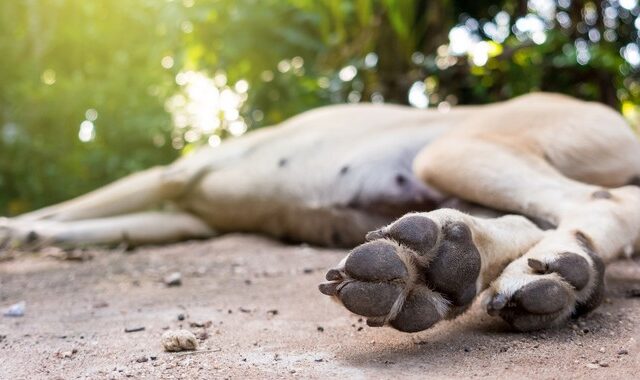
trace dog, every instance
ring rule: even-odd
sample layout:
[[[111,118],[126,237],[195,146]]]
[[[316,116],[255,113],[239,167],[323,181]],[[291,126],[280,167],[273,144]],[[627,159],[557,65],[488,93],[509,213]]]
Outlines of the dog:
[[[206,238],[227,232],[257,232],[285,240],[330,246],[355,247],[335,268],[329,270],[319,289],[352,312],[365,317],[369,326],[390,326],[401,331],[416,332],[463,313],[482,291],[485,309],[522,331],[546,328],[595,309],[603,300],[605,264],[640,249],[640,142],[621,115],[608,107],[556,94],[534,93],[491,105],[454,107],[446,112],[380,104],[334,105],[306,112],[275,127],[263,128],[215,147],[206,147],[169,165],[140,172],[78,198],[2,221],[0,240],[5,249],[17,246],[118,244],[157,244],[187,239]]]

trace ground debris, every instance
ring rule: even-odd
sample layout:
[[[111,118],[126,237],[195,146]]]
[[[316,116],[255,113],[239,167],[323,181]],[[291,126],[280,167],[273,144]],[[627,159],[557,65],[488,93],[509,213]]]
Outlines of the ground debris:
[[[85,249],[81,249],[65,250],[58,247],[51,246],[43,249],[42,254],[46,257],[50,257],[58,260],[65,261],[78,261],[82,262],[87,261],[93,259],[93,254],[89,251]]]
[[[126,327],[124,330],[125,333],[129,333],[136,332],[144,331],[145,329],[145,327],[143,326],[139,326],[135,327]]]
[[[71,358],[79,351],[75,348],[71,349],[73,350],[67,351],[60,351],[56,352],[55,356],[61,359],[66,359]]]
[[[14,304],[9,307],[3,314],[4,316],[11,317],[23,317],[26,309],[26,303],[25,301],[21,301],[19,302]]]
[[[197,348],[197,340],[194,334],[187,330],[171,330],[164,332],[161,339],[164,349],[169,352],[174,352],[196,350]]]
[[[189,325],[190,327],[195,328],[208,328],[212,326],[213,323],[210,319],[209,321],[203,322],[191,322]]]
[[[180,272],[174,272],[164,277],[163,281],[165,285],[169,287],[180,286],[182,285],[182,276]]]
[[[145,356],[142,356],[137,358],[136,357],[135,362],[139,363],[143,363],[148,361],[150,359]]]
[[[640,288],[633,288],[628,290],[627,290],[626,294],[628,298],[636,298],[640,297]]]

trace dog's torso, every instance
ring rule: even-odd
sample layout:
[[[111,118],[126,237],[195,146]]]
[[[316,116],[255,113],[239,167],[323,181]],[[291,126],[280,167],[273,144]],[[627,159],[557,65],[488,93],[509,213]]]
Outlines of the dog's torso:
[[[266,129],[234,141],[229,141],[219,148],[208,148],[196,154],[198,160],[209,162],[205,173],[180,205],[199,215],[220,231],[260,231],[282,238],[330,245],[349,246],[361,241],[365,232],[384,224],[411,210],[430,210],[436,208],[447,197],[415,178],[412,169],[412,162],[418,151],[456,125],[469,114],[470,110],[461,108],[446,114],[391,105],[355,105],[327,107],[311,111],[289,120],[279,126]],[[224,161],[216,164],[222,155]]]

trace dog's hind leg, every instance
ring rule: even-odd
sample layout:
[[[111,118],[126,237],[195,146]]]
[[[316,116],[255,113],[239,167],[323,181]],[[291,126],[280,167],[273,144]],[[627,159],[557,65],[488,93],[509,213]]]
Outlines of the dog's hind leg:
[[[570,316],[586,313],[599,305],[603,297],[604,264],[637,245],[640,235],[640,188],[632,186],[610,189],[573,180],[564,176],[553,167],[547,158],[525,150],[518,151],[507,145],[482,139],[458,137],[454,140],[442,140],[426,149],[415,161],[418,176],[441,190],[487,206],[532,216],[550,221],[557,229],[546,232],[544,237],[521,257],[513,261],[492,284],[485,301],[487,309],[491,314],[500,316],[519,330],[530,330],[548,327],[560,323]],[[607,157],[590,156],[600,166]],[[618,145],[609,149],[622,149]],[[590,147],[582,146],[587,153]],[[635,144],[635,140],[630,140],[629,145]]]
[[[420,331],[443,318],[454,316],[490,283],[485,304],[490,313],[500,316],[517,329],[528,330],[548,327],[561,322],[571,315],[585,313],[598,306],[603,296],[604,263],[614,259],[640,239],[640,187],[603,188],[625,184],[636,171],[640,156],[638,141],[614,112],[559,98],[541,105],[517,103],[495,109],[470,120],[470,124],[426,146],[414,161],[414,170],[418,178],[441,191],[484,206],[546,220],[558,228],[542,233],[513,216],[509,223],[498,226],[499,219],[479,220],[453,213],[442,219],[449,210],[409,215],[370,235],[372,241],[354,249],[340,265],[327,273],[327,283],[321,285],[321,292],[337,297],[350,311],[369,317],[377,324],[387,323],[402,331]]]
[[[183,212],[162,212],[149,211],[111,217],[62,222],[45,220],[39,221],[17,222],[11,224],[0,231],[0,244],[8,248],[13,247],[33,249],[48,245],[53,245],[65,247],[92,245],[114,245],[122,242],[133,245],[167,243],[186,239],[205,238],[214,236],[215,232],[203,221],[194,215]],[[2,243],[3,231],[6,236]]]

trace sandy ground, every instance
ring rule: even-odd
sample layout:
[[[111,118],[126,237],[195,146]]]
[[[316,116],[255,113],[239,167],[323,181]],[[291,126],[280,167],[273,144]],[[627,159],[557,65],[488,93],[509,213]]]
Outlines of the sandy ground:
[[[523,334],[511,332],[504,323],[487,315],[476,305],[458,320],[445,322],[426,332],[406,335],[387,328],[371,328],[316,291],[326,269],[342,258],[346,251],[289,246],[256,236],[230,235],[212,240],[138,249],[132,252],[92,251],[93,259],[83,262],[63,261],[26,253],[12,260],[0,262],[0,309],[22,300],[28,304],[24,317],[0,317],[0,379],[157,378],[400,378],[590,378],[625,379],[636,378],[640,372],[640,298],[631,296],[628,289],[640,289],[640,260],[615,263],[608,271],[608,291],[606,303],[592,314],[555,330]],[[193,353],[165,353],[159,340],[164,330],[183,327],[200,336],[200,349]],[[182,286],[166,287],[161,278],[174,271],[182,272]],[[143,331],[125,333],[125,328],[145,327]]]

